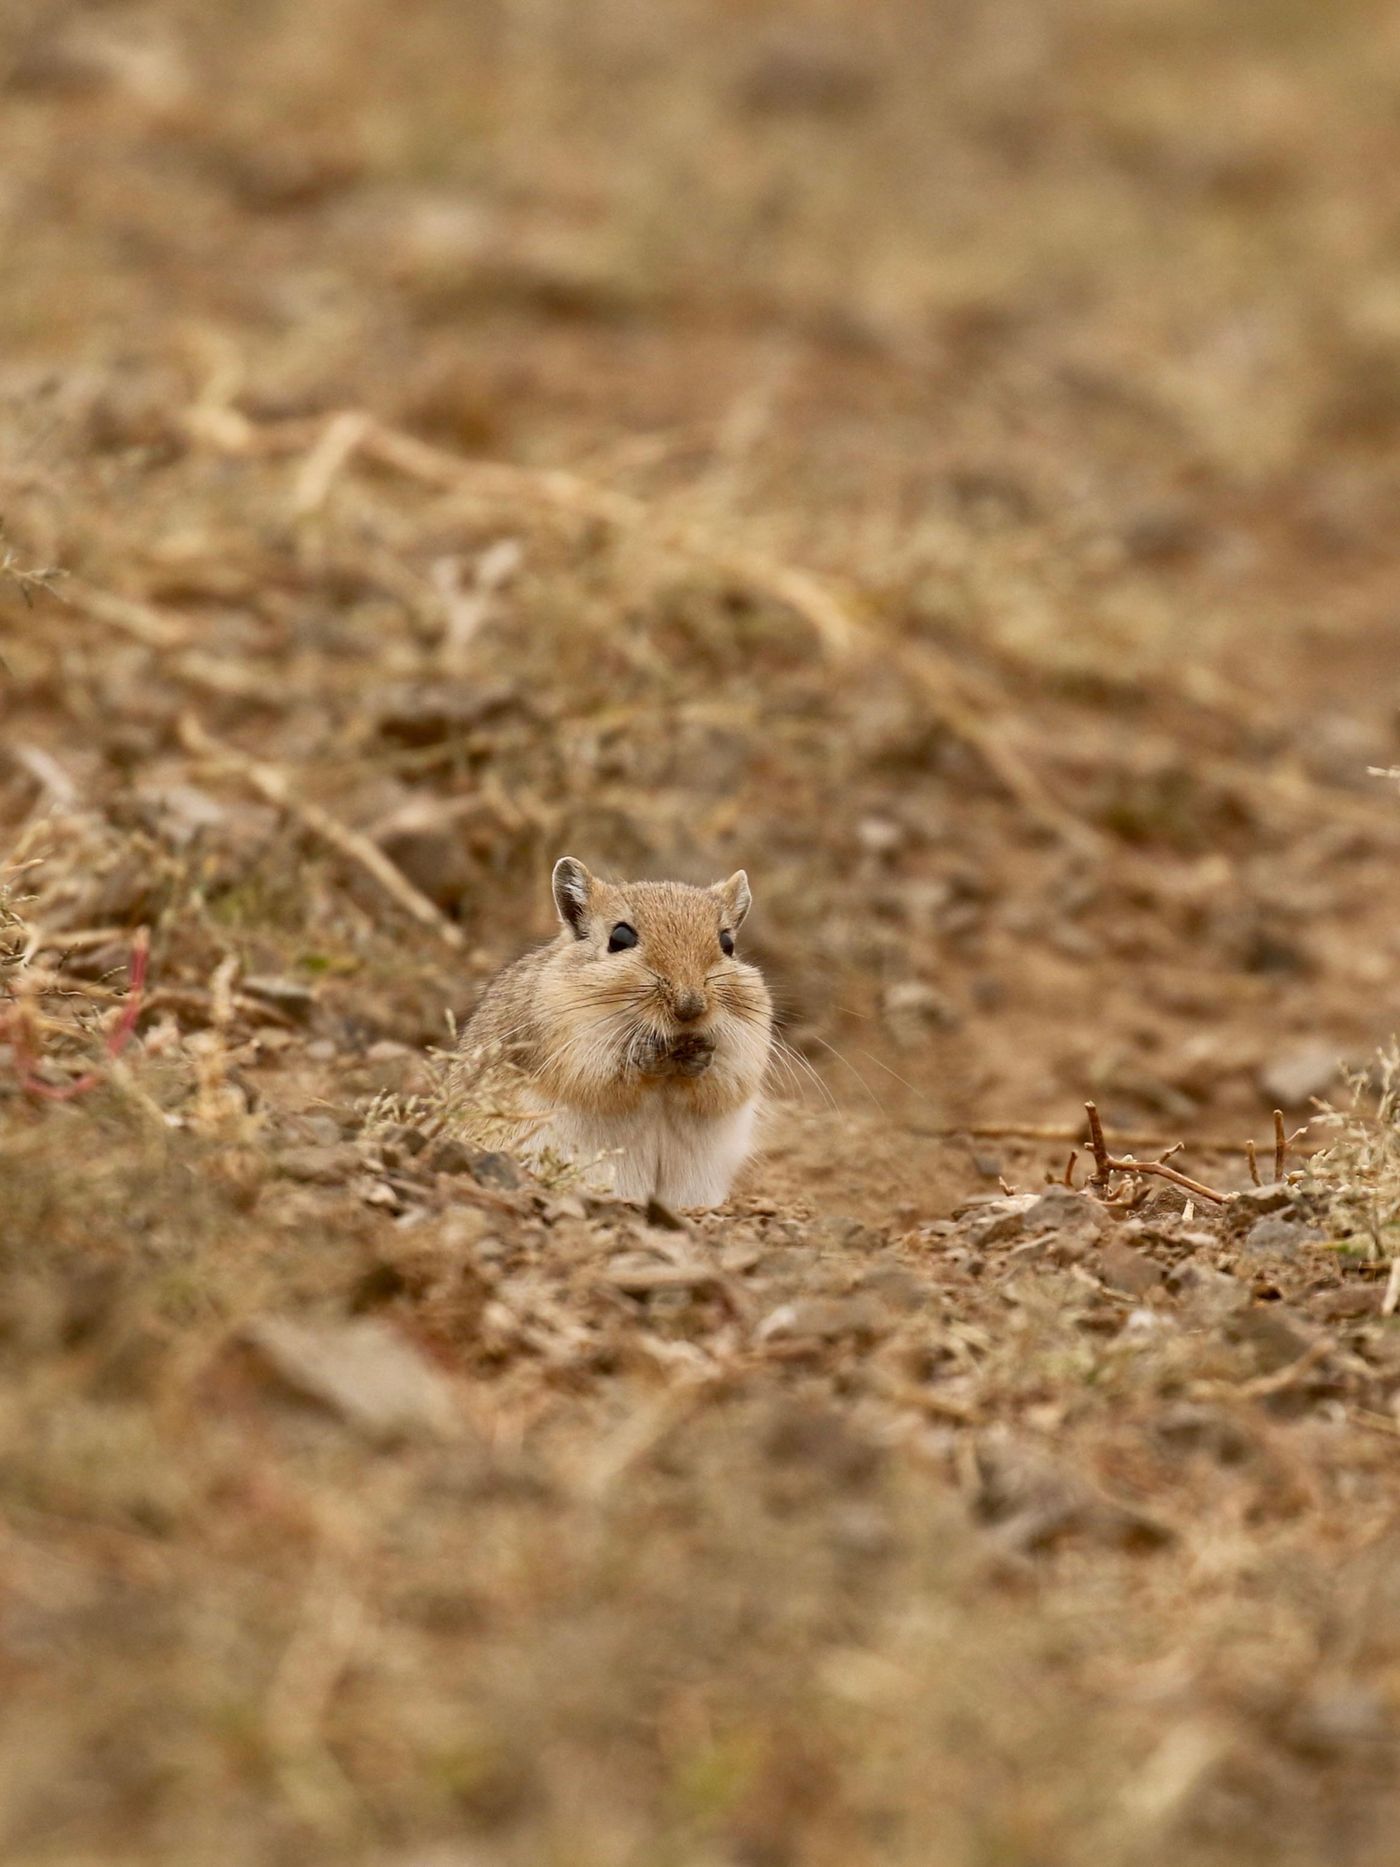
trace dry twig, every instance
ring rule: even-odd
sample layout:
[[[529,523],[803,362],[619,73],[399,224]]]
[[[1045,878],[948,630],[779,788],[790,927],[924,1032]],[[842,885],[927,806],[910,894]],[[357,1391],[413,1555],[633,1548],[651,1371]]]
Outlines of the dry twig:
[[[302,516],[318,509],[338,475],[358,457],[427,485],[516,509],[533,507],[600,524],[615,532],[646,537],[654,544],[692,559],[787,608],[808,624],[827,655],[845,662],[857,656],[887,659],[903,671],[951,734],[969,746],[1031,819],[1060,840],[1089,853],[1108,846],[1101,834],[1056,801],[1001,728],[986,717],[970,697],[969,679],[951,659],[932,648],[879,637],[852,614],[849,605],[818,576],[759,551],[721,543],[708,529],[682,517],[658,513],[638,499],[561,469],[538,469],[460,456],[387,426],[359,410],[343,410],[316,431],[301,421],[259,427],[230,409],[230,424],[197,427],[198,437],[229,452],[304,453],[293,492],[293,511]]]
[[[148,603],[103,590],[77,579],[70,579],[65,582],[61,597],[67,604],[93,619],[126,634],[149,647],[166,649],[185,646],[191,639],[189,628],[185,623]]]
[[[1092,1101],[1085,1104],[1089,1126],[1090,1142],[1095,1161],[1095,1172],[1088,1184],[1093,1191],[1100,1192],[1108,1189],[1112,1173],[1161,1177],[1198,1197],[1224,1205],[1231,1196],[1213,1189],[1167,1165],[1166,1159],[1185,1145],[1179,1142],[1172,1144],[1158,1160],[1140,1161],[1130,1155],[1115,1157],[1109,1152],[1099,1112]]]
[[[296,795],[286,774],[281,769],[254,758],[212,737],[192,714],[183,715],[179,727],[181,742],[192,755],[220,764],[235,773],[268,802],[292,816],[299,824],[364,870],[413,919],[436,934],[447,945],[457,951],[465,944],[462,930],[417,889],[377,846],[339,821],[318,804]]]
[[[932,1127],[911,1124],[910,1132],[924,1137],[943,1140],[970,1139],[1004,1139],[1037,1142],[1079,1144],[1084,1140],[1083,1125],[1004,1121],[992,1123],[977,1123]],[[1120,1134],[1121,1143],[1132,1147],[1157,1148],[1179,1147],[1213,1155],[1248,1155],[1253,1143],[1239,1143],[1203,1137],[1190,1137],[1175,1140],[1157,1131],[1129,1130]]]
[[[49,1101],[67,1102],[89,1092],[103,1079],[105,1071],[100,1066],[67,1083],[56,1084],[45,1081],[37,1072],[38,1066],[31,1043],[29,1007],[17,1004],[7,1022],[13,1031],[15,1056],[21,1088],[25,1094]],[[131,1039],[142,1006],[149,959],[149,931],[144,927],[137,930],[132,939],[128,992],[121,1014],[105,1041],[105,1059],[108,1067],[115,1063]]]

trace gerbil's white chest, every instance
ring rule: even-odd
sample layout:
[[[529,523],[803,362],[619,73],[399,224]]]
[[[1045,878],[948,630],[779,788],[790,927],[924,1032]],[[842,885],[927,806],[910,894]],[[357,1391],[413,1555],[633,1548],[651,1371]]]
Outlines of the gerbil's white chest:
[[[627,1113],[606,1116],[558,1108],[533,1145],[539,1150],[551,1149],[581,1168],[589,1185],[639,1202],[653,1197],[673,1206],[711,1206],[722,1202],[751,1147],[758,1106],[756,1095],[736,1110],[720,1115],[699,1114],[660,1089]]]

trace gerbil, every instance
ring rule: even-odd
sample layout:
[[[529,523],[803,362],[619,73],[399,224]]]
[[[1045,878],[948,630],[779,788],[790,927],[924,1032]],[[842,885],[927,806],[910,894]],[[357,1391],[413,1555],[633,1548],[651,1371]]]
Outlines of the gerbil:
[[[553,897],[563,926],[554,940],[504,969],[489,985],[463,1035],[460,1054],[468,1070],[494,1058],[509,1067],[515,1084],[515,1143],[528,1155],[551,1153],[583,1169],[589,1182],[632,1200],[658,1199],[673,1206],[710,1206],[723,1201],[751,1143],[771,1043],[772,1005],[760,972],[735,955],[736,936],[751,903],[745,872],[707,889],[676,883],[611,883],[593,876],[581,861],[564,856],[553,870]]]

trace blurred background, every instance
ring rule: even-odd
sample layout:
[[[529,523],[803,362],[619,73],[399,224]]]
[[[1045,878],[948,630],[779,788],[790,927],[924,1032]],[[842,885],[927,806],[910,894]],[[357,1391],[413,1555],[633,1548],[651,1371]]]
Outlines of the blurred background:
[[[931,1120],[1045,1107],[1092,1087],[1135,1117],[1278,1099],[1260,1072],[1373,1040],[1396,953],[1389,803],[1365,771],[1396,756],[1394,516],[1400,461],[1400,202],[1395,9],[1149,0],[581,4],[35,5],[9,0],[3,59],[3,510],[12,560],[74,580],[30,614],[8,605],[6,710],[86,788],[133,787],[161,844],[181,714],[283,766],[382,847],[469,935],[459,1010],[486,969],[549,922],[544,870],[566,844],[618,871],[755,872],[759,955],[777,975],[799,1047],[856,1046],[912,1082]],[[278,853],[240,853],[205,882],[212,896],[275,891]],[[172,630],[123,628],[102,593],[170,612]],[[34,773],[10,770],[0,809],[24,816]],[[389,1016],[432,1024],[439,984]]]
[[[1400,799],[1368,769],[1400,764],[1400,8],[1358,0],[0,0],[0,1497],[10,1521],[0,1613],[0,1850],[25,1863],[371,1860],[399,1867],[934,1867],[1371,1862],[1393,1857],[1397,1688],[1389,1390],[1359,1386],[1359,1310],[1310,1311],[1317,1262],[1201,1274],[1182,1330],[1155,1324],[1162,1274],[1130,1254],[1108,1294],[1082,1268],[983,1258],[947,1239],[954,1202],[1056,1173],[1091,1094],[1117,1137],[1190,1138],[1192,1168],[1237,1186],[1276,1106],[1299,1121],[1395,1031],[1400,950]],[[615,875],[751,876],[746,948],[773,980],[795,1061],[739,1209],[713,1225],[724,1278],[619,1287],[613,1252],[660,1249],[576,1202],[421,1173],[381,1098],[424,1090],[423,1060],[496,966],[551,930],[548,868],[566,850]],[[283,1417],[228,1345],[264,1313],[392,1328],[431,1361],[471,1434],[386,1453],[369,1426]],[[1083,1466],[1088,1492],[1031,1474],[1008,1505],[979,1434],[989,1418]],[[1240,1393],[1292,1402],[1293,1367],[1312,1371],[1294,1436]],[[136,1030],[123,1077],[99,1062],[125,1002]],[[137,928],[152,931],[145,998],[126,996]],[[1066,1524],[1086,1533],[1059,1569],[1040,1556]],[[989,1554],[976,1515],[1023,1525]]]

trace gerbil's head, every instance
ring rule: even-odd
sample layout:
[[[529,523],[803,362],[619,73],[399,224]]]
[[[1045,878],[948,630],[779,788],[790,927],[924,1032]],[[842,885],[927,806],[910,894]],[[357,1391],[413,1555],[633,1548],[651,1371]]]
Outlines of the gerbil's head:
[[[564,929],[540,985],[552,1027],[565,1038],[550,1060],[555,1092],[568,1100],[604,1105],[611,1098],[634,1096],[649,1083],[667,1081],[679,1086],[695,1105],[717,1113],[744,1102],[757,1090],[766,1067],[771,1031],[771,1003],[759,971],[736,956],[736,939],[752,898],[743,870],[707,889],[676,883],[611,883],[593,876],[576,858],[564,857],[553,869],[553,894]]]

